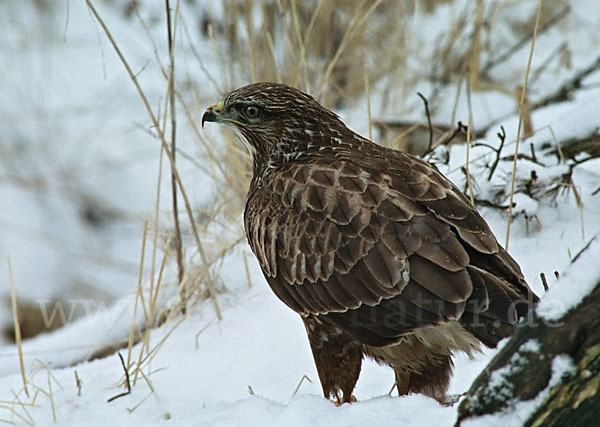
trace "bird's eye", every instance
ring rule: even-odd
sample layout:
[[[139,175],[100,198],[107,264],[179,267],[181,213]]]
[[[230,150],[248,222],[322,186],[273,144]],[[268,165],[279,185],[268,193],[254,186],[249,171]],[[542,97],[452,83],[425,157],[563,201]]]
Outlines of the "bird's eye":
[[[248,118],[252,119],[257,118],[260,114],[260,110],[257,106],[253,105],[249,105],[244,108],[244,113]]]

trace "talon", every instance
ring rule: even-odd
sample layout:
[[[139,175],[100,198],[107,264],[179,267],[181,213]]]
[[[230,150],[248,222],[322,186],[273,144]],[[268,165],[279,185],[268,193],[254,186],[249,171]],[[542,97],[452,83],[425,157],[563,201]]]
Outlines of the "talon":
[[[437,401],[441,404],[445,406],[450,407],[456,404],[460,399],[468,394],[467,392],[463,392],[463,393],[446,396],[442,399]]]
[[[357,398],[353,394],[347,399],[342,398],[344,397],[336,396],[332,401],[332,403],[337,407],[339,407],[346,403],[350,404],[353,403],[357,402]]]

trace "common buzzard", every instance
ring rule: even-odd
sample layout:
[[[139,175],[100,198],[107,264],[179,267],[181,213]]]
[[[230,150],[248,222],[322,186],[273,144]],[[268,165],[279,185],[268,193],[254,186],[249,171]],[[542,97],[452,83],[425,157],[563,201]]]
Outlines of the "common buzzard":
[[[471,354],[481,343],[494,347],[500,339],[511,334],[519,317],[527,315],[536,296],[531,292],[515,260],[499,245],[486,222],[459,189],[430,164],[407,153],[379,146],[347,128],[337,115],[320,105],[313,97],[287,85],[263,82],[241,87],[207,109],[202,118],[203,122],[220,122],[232,128],[252,152],[253,176],[247,197],[244,218],[247,239],[273,292],[303,319],[325,397],[339,404],[354,401],[353,393],[364,355],[393,368],[398,394],[423,393],[444,403],[453,365],[451,357],[457,350]]]

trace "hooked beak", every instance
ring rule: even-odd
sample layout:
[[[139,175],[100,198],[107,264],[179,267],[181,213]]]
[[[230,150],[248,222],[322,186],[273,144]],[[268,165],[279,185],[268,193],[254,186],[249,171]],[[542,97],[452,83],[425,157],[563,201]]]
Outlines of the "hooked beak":
[[[221,122],[221,113],[222,115],[224,105],[222,101],[221,101],[216,104],[208,107],[204,114],[203,114],[201,122],[202,128],[204,127],[204,122]]]

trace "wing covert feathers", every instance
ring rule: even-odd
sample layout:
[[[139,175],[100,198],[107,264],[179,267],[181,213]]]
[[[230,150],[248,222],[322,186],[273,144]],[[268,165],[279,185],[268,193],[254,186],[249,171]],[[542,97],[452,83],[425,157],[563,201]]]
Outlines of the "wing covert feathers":
[[[467,329],[488,345],[494,344],[514,324],[519,313],[511,304],[518,298],[527,298],[529,290],[516,263],[498,244],[488,226],[460,191],[433,167],[404,153],[384,149],[373,145],[369,156],[331,155],[316,156],[308,162],[291,162],[269,172],[249,194],[245,215],[246,230],[250,244],[273,291],[289,306],[302,315],[322,315],[366,344],[378,346],[392,343],[404,334],[420,327],[461,319]],[[481,319],[486,324],[468,327]]]

